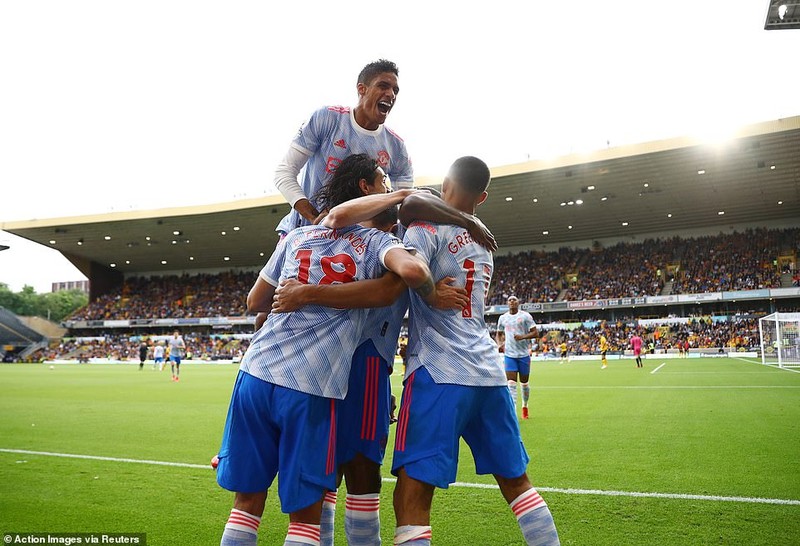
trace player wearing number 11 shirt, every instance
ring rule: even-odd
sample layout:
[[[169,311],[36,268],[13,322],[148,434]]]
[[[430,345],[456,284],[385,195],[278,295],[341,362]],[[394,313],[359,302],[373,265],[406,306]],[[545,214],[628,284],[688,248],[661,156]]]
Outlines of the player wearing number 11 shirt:
[[[460,311],[444,311],[431,308],[414,293],[410,296],[408,359],[395,442],[392,472],[398,479],[394,494],[394,505],[397,522],[394,545],[429,546],[431,541],[430,512],[435,487],[446,488],[456,480],[460,439],[464,439],[472,452],[477,473],[494,475],[501,492],[513,511],[528,544],[552,546],[560,542],[548,507],[530,483],[525,470],[529,459],[522,442],[518,423],[508,390],[503,364],[484,321],[484,300],[493,272],[492,254],[475,242],[463,228],[420,221],[410,223],[404,239],[429,266],[434,278],[453,277],[456,285],[465,286],[470,303]],[[442,185],[442,197],[447,205],[471,214],[486,198],[491,173],[485,163],[476,157],[462,157],[453,163]],[[406,202],[436,197],[415,195],[406,198]],[[400,211],[402,221],[405,203]]]

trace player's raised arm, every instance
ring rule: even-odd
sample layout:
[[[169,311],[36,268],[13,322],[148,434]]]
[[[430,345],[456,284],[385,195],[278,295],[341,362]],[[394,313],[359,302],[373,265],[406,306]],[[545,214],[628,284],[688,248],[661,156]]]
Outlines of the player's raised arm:
[[[497,244],[492,234],[488,229],[476,216],[456,209],[446,204],[442,199],[428,192],[420,191],[412,194],[403,200],[399,214],[399,218],[402,224],[406,226],[416,220],[427,220],[435,223],[456,225],[465,228],[470,234],[474,241],[492,252],[497,250]]]
[[[417,191],[412,189],[404,189],[389,193],[380,193],[368,195],[347,201],[332,208],[320,224],[330,228],[339,228],[369,220],[388,208],[397,205],[410,195]]]

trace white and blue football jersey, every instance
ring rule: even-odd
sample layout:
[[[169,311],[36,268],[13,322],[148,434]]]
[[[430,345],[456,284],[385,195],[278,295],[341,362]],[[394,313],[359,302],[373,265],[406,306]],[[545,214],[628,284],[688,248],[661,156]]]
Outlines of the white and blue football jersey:
[[[505,337],[505,343],[504,354],[515,359],[530,356],[531,343],[530,339],[517,340],[513,339],[516,334],[523,335],[528,334],[535,325],[535,322],[530,314],[519,309],[518,312],[514,314],[507,312],[501,315],[498,321],[497,329],[504,331]]]
[[[462,310],[443,311],[430,307],[415,293],[411,293],[411,304],[409,316],[409,344],[407,350],[408,359],[406,377],[422,365],[426,368],[435,382],[471,386],[503,386],[507,384],[502,359],[484,321],[485,298],[492,278],[493,262],[491,253],[473,240],[468,231],[461,227],[416,221],[410,225],[404,237],[406,244],[415,248],[419,256],[428,264],[434,279],[440,279],[447,276],[455,278],[455,285],[465,287],[470,299],[470,305]]]
[[[318,207],[313,198],[315,193],[327,183],[338,164],[350,154],[364,153],[375,159],[389,177],[394,189],[413,187],[413,168],[403,140],[389,129],[382,125],[373,131],[366,130],[356,123],[352,109],[348,107],[332,106],[316,110],[301,128],[292,142],[291,146],[310,157],[300,174],[300,184],[305,194],[314,205]],[[277,231],[288,232],[301,225],[309,225],[308,221],[293,209],[278,224]]]
[[[255,334],[241,364],[241,370],[265,381],[312,395],[342,399],[346,396],[352,356],[357,346],[366,320],[367,309],[336,309],[315,305],[308,305],[294,312],[270,314],[264,324]],[[260,273],[261,278],[273,286],[278,286],[280,280],[291,278],[310,284],[327,284],[348,282],[378,277],[386,271],[383,263],[386,252],[395,248],[405,248],[400,240],[384,232],[355,225],[335,230],[319,226],[306,226],[292,231],[279,244],[269,261]]]
[[[389,368],[393,367],[400,332],[402,323],[409,306],[409,290],[405,290],[392,305],[385,307],[368,309],[365,325],[359,345],[367,341],[371,340],[382,358],[386,361]]]

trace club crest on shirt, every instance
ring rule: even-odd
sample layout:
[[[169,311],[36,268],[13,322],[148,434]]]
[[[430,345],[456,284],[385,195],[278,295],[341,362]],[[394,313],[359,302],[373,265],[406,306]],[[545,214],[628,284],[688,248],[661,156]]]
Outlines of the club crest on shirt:
[[[377,155],[376,160],[378,164],[385,169],[389,167],[390,161],[390,157],[387,151],[381,150]]]

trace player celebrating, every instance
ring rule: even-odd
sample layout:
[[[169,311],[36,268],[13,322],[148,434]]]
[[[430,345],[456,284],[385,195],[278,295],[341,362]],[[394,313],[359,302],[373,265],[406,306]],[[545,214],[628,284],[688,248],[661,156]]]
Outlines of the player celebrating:
[[[517,392],[520,385],[522,392],[522,419],[529,419],[528,405],[530,390],[529,386],[531,339],[536,336],[535,324],[531,315],[525,311],[520,311],[518,298],[512,294],[507,301],[509,310],[500,316],[497,326],[496,341],[504,355],[504,362],[509,391],[511,395],[514,407],[516,408]],[[505,340],[501,340],[501,330]],[[519,377],[519,385],[516,381]]]
[[[304,285],[291,280],[283,281],[276,292],[272,308],[274,312],[285,312],[310,303],[340,308],[377,306],[370,310],[361,341],[353,356],[348,394],[340,405],[340,422],[361,423],[360,425],[341,428],[337,437],[337,459],[347,484],[345,531],[348,543],[352,546],[380,544],[379,494],[381,487],[380,466],[384,457],[389,428],[389,417],[393,412],[390,406],[390,376],[396,342],[408,305],[408,290],[402,282],[398,286],[391,273],[379,279],[325,286]],[[394,207],[412,190],[400,190],[390,194],[375,194],[348,201],[333,208],[323,221],[323,225],[337,228],[372,217],[390,207]],[[406,215],[456,224],[468,229],[483,225],[471,216],[449,207],[440,200],[426,200],[412,205]],[[453,278],[444,278],[437,283],[437,308],[461,310],[467,303],[466,290],[447,286]],[[323,523],[333,518],[337,493],[329,492],[323,503]],[[476,232],[485,244],[494,242],[482,226]],[[324,534],[321,544],[332,544],[332,531]],[[323,191],[335,188],[336,181],[332,181]]]
[[[222,487],[236,492],[234,504],[220,545],[254,545],[268,489],[278,472],[281,476],[278,489],[283,511],[290,514],[290,524],[285,543],[319,544],[323,493],[336,488],[336,430],[338,403],[347,393],[351,359],[367,316],[365,311],[310,306],[296,312],[269,315],[255,335],[243,359],[233,393],[222,444],[218,457],[217,480]],[[385,267],[395,272],[426,301],[436,302],[436,290],[426,265],[411,255],[398,239],[378,230],[354,225],[333,231],[323,225],[302,227],[294,230],[283,239],[248,295],[248,310],[262,312],[269,310],[279,279],[295,278],[309,284],[344,283],[379,276]],[[330,206],[361,195],[360,180],[370,180],[370,186],[382,185],[385,175],[375,162],[363,156],[355,156],[352,161],[344,160],[334,175],[355,181],[348,190],[331,194],[325,205]]]
[[[431,540],[430,511],[435,487],[446,488],[456,479],[460,438],[464,439],[471,449],[478,473],[493,474],[505,499],[515,514],[527,544],[554,545],[559,543],[552,516],[545,502],[531,484],[525,471],[529,459],[522,443],[515,411],[508,393],[507,380],[497,350],[484,322],[485,298],[493,270],[492,254],[474,242],[461,227],[414,221],[409,227],[404,240],[415,248],[437,278],[448,276],[456,279],[455,284],[466,286],[471,303],[460,312],[436,310],[427,305],[415,294],[411,295],[410,329],[407,366],[395,444],[392,472],[398,479],[393,495],[397,526],[394,539],[396,545],[428,546]],[[443,183],[442,195],[445,202],[457,209],[473,214],[477,206],[485,200],[490,173],[485,163],[476,157],[464,157],[455,161]],[[416,199],[437,199],[433,196],[418,193],[408,197],[400,212],[402,221],[405,205]]]
[[[346,156],[356,153],[365,153],[377,161],[396,189],[413,187],[413,169],[403,140],[383,125],[395,104],[399,91],[397,66],[393,62],[381,59],[364,66],[357,79],[358,104],[355,108],[332,106],[315,111],[297,134],[285,156],[276,169],[274,184],[294,209],[280,221],[276,231],[287,233],[296,227],[320,221],[320,203],[312,203],[313,197],[325,183],[335,168]],[[304,167],[302,182],[298,183],[298,176]]]

